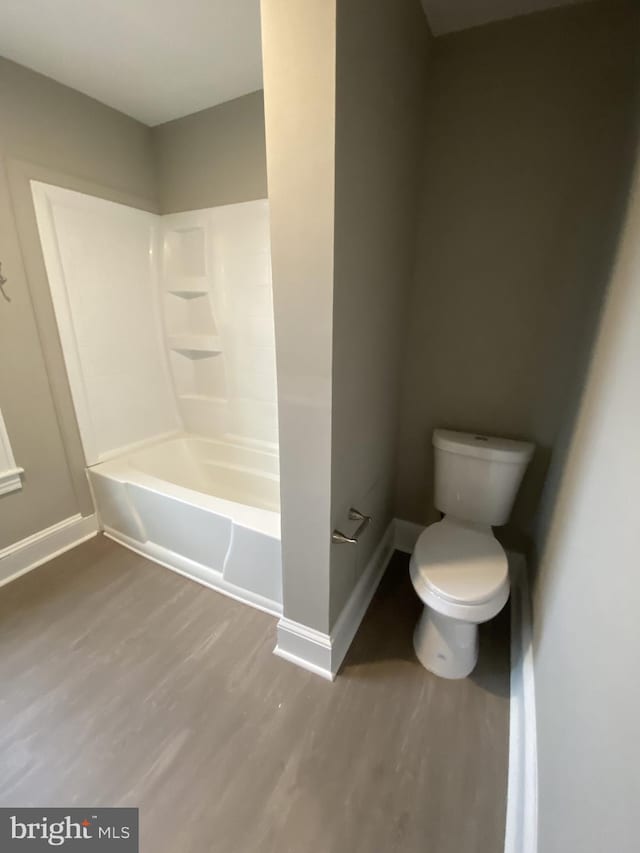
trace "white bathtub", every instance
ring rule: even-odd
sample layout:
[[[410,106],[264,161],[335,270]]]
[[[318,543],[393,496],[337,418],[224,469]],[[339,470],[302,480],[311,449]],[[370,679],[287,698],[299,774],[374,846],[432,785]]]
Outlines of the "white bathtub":
[[[131,452],[91,467],[89,477],[101,525],[106,535],[159,563],[244,602],[277,615],[282,613],[282,598],[278,458],[276,454],[248,446],[182,435]]]

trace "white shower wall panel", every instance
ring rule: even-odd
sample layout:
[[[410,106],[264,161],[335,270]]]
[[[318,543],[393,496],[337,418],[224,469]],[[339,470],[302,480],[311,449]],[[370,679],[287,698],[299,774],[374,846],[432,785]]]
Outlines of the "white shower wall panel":
[[[276,362],[271,275],[268,201],[261,200],[159,217],[148,212],[33,181],[33,196],[50,286],[75,407],[88,465],[93,465],[141,443],[179,431],[233,442],[257,443],[275,451],[278,440]]]
[[[274,443],[278,441],[276,371],[268,205],[264,200],[216,208],[212,211],[214,270],[214,285],[225,292],[228,317],[226,328],[229,337],[230,429],[240,436]]]
[[[73,397],[88,464],[96,463],[121,449],[182,428],[170,379],[161,328],[158,297],[157,252],[157,216],[134,208],[37,182],[32,182],[38,225]]]
[[[278,438],[275,342],[271,272],[268,200],[258,200],[162,217],[164,252],[163,284],[165,291],[165,325],[169,335],[178,331],[195,335],[214,334],[219,341],[219,353],[172,354],[171,360],[178,402],[187,431],[215,437],[225,433],[232,438],[277,445]]]

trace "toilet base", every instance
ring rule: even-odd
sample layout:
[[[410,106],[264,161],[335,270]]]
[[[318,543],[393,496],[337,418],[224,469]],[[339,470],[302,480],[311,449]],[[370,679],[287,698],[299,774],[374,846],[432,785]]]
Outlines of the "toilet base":
[[[426,669],[440,677],[451,679],[459,679],[467,677],[474,670],[478,656],[478,624],[471,622],[461,621],[441,614],[425,605],[420,619],[415,628],[413,640],[415,652],[419,660]]]

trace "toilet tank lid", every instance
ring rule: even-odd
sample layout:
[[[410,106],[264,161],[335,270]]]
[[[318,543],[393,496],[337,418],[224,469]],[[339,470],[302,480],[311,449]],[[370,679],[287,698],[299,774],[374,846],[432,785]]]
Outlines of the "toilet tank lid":
[[[533,443],[494,437],[472,433],[467,433],[443,429],[435,429],[433,433],[433,444],[436,448],[458,454],[483,459],[499,461],[514,464],[528,462],[532,457],[535,447]]]

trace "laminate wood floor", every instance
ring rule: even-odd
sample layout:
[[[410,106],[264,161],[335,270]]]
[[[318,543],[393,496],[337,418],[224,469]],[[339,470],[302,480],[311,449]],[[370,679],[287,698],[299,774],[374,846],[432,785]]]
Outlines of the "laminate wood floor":
[[[332,685],[272,655],[276,620],[156,565],[99,536],[0,590],[0,806],[139,806],[142,853],[498,853],[503,849],[507,763],[509,661],[507,612],[481,628],[481,662],[471,679],[449,683],[429,674],[415,660],[410,636],[421,608],[409,584],[406,557],[396,554],[372,603],[337,681]]]

